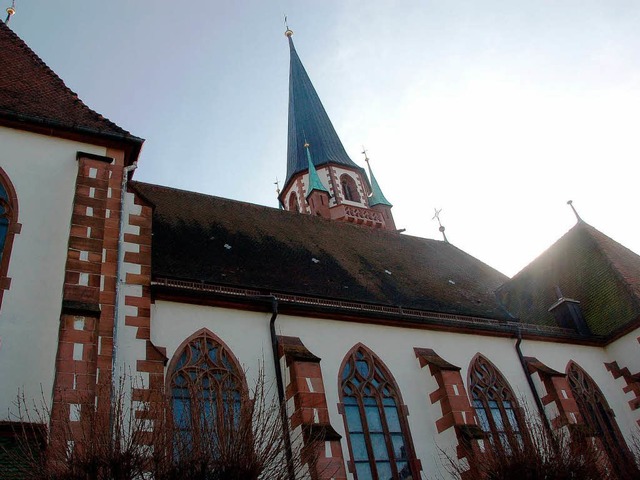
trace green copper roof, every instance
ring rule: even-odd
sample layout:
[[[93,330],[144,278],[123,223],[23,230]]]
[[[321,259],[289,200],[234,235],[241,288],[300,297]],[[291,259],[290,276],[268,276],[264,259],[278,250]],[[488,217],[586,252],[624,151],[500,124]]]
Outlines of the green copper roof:
[[[308,164],[304,146],[305,141],[314,146],[314,165],[319,166],[328,163],[335,163],[360,169],[348,156],[318,96],[296,51],[291,37],[289,37],[290,55],[288,141],[286,185],[296,173],[307,170]]]
[[[312,159],[308,144],[305,144],[306,154],[308,162],[308,168],[309,174],[307,194],[306,197],[308,197],[314,190],[323,191],[328,193],[327,189],[323,185],[320,180],[314,165]]]
[[[376,179],[373,173],[368,160],[367,159],[367,163],[369,172],[371,187],[372,192],[369,198],[369,207],[380,204],[385,205],[392,207],[392,204],[387,200],[382,192]]]

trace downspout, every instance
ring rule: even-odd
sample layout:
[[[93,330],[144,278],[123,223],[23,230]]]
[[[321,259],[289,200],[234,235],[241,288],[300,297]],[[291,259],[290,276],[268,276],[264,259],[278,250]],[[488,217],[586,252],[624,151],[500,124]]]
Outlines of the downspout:
[[[121,285],[124,279],[121,279],[124,263],[124,233],[126,221],[125,202],[128,178],[130,173],[134,171],[137,167],[137,160],[129,166],[123,167],[123,175],[121,185],[121,193],[120,204],[121,208],[119,226],[119,234],[117,250],[116,281],[113,329],[112,366],[112,380],[110,400],[110,428],[112,435],[117,434],[113,430],[114,426],[115,414],[116,390],[119,386],[120,379],[116,378],[117,357],[118,349],[118,329],[120,305],[120,297]]]
[[[285,442],[285,452],[287,461],[289,480],[295,480],[295,471],[293,463],[293,454],[289,429],[286,405],[285,390],[278,352],[278,344],[275,326],[275,321],[278,315],[278,302],[276,296],[271,296],[272,315],[269,323],[275,372],[280,407],[282,428]]]
[[[520,328],[518,326],[517,335],[517,340],[515,344],[515,348],[521,365],[525,374],[526,379],[532,393],[540,416],[543,420],[543,425],[548,434],[552,433],[551,426],[548,417],[547,417],[541,400],[539,396],[523,355],[520,345],[521,345],[522,339]]]

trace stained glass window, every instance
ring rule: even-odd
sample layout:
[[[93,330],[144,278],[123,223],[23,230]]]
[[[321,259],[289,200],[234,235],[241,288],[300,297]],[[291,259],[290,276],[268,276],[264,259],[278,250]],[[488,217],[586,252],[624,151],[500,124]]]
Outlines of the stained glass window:
[[[470,369],[469,380],[472,403],[481,429],[488,434],[491,441],[499,441],[506,449],[510,448],[512,441],[522,443],[522,433],[523,429],[514,395],[506,380],[498,370],[483,356],[478,355],[471,364]]]
[[[574,362],[570,362],[567,371],[567,376],[571,390],[576,400],[581,415],[585,423],[595,435],[601,439],[603,448],[611,461],[611,465],[617,472],[620,478],[639,478],[640,472],[637,467],[616,422],[615,417],[602,392],[588,374]]]
[[[242,372],[230,351],[216,338],[206,331],[188,342],[177,355],[177,360],[170,377],[171,403],[174,428],[176,433],[176,450],[189,450],[194,439],[213,443],[206,446],[209,450],[215,449],[215,444],[230,439],[220,437],[232,435],[240,419],[243,395],[245,384]]]
[[[407,425],[398,390],[390,374],[380,360],[364,347],[360,346],[347,359],[341,374],[341,391],[346,427],[350,446],[351,456],[357,480],[370,480],[413,479],[419,476],[414,472],[413,451]]]
[[[8,234],[8,230],[11,219],[11,207],[8,194],[4,186],[0,180],[0,261],[2,261],[3,254],[7,236]]]

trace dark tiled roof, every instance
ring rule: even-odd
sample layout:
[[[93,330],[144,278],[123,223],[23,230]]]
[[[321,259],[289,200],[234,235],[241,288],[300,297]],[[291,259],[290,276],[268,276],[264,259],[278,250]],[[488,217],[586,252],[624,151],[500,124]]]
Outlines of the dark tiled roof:
[[[266,293],[288,293],[475,316],[505,320],[509,318],[496,299],[493,291],[508,278],[450,244],[435,240],[419,238],[226,199],[142,183],[134,182],[135,188],[155,206],[153,221],[153,274],[155,278],[174,278],[262,290]]]
[[[112,136],[139,141],[139,139],[89,108],[64,83],[11,29],[0,21],[0,117],[78,131],[78,132]]]
[[[616,242],[585,222],[580,221],[553,245],[514,277],[498,289],[498,295],[509,311],[527,323],[556,325],[555,317],[547,311],[557,300],[555,285],[559,286],[564,297],[578,300],[587,323],[592,333],[607,336],[640,316],[640,256]]]
[[[307,169],[307,159],[304,146],[305,140],[309,143],[314,164],[318,166],[328,163],[336,163],[360,169],[348,156],[318,96],[296,51],[291,38],[289,36],[290,56],[288,137],[287,174],[285,184],[297,173]]]

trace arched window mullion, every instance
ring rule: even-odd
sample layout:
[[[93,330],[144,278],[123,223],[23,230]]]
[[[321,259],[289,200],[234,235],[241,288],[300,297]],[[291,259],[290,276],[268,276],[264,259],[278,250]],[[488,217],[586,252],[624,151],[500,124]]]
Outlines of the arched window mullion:
[[[418,478],[415,456],[411,442],[408,424],[403,409],[400,393],[391,376],[379,359],[363,346],[358,346],[346,357],[341,370],[340,393],[349,449],[354,469],[354,475],[357,480],[386,480],[390,478]],[[354,421],[354,405],[358,410],[357,417],[362,425],[357,425]],[[363,450],[367,452],[367,459],[363,458]],[[398,446],[398,456],[394,449]]]
[[[180,432],[179,443],[174,444],[176,455],[189,455],[192,447],[213,448],[210,442],[218,442],[225,439],[215,438],[216,434],[233,435],[231,428],[236,420],[229,422],[228,413],[238,411],[234,402],[238,399],[242,403],[242,392],[246,392],[246,385],[242,371],[236,359],[223,342],[206,330],[202,330],[185,341],[177,350],[168,369],[167,382],[167,390],[171,396],[171,419],[176,430]]]
[[[503,375],[486,358],[478,354],[471,363],[469,370],[469,388],[472,398],[472,402],[482,430],[489,435],[493,442],[497,441],[507,448],[515,441],[521,445],[522,439],[521,437],[524,431],[516,400],[510,387]],[[513,419],[508,413],[512,413]],[[497,425],[498,419],[501,425]]]
[[[594,433],[600,437],[604,451],[609,458],[612,468],[623,478],[638,478],[640,472],[624,439],[616,422],[614,413],[599,387],[582,368],[572,361],[567,368],[567,377],[569,381],[569,385],[578,405],[579,410],[584,422]]]
[[[367,417],[366,412],[366,406],[364,403],[364,396],[360,395],[358,399],[357,399],[362,426],[363,434],[365,439],[371,438],[371,434]],[[375,457],[373,449],[373,444],[369,441],[365,440],[365,444],[367,452],[369,467],[372,474],[372,480],[378,480],[378,476],[376,467],[375,462]]]

